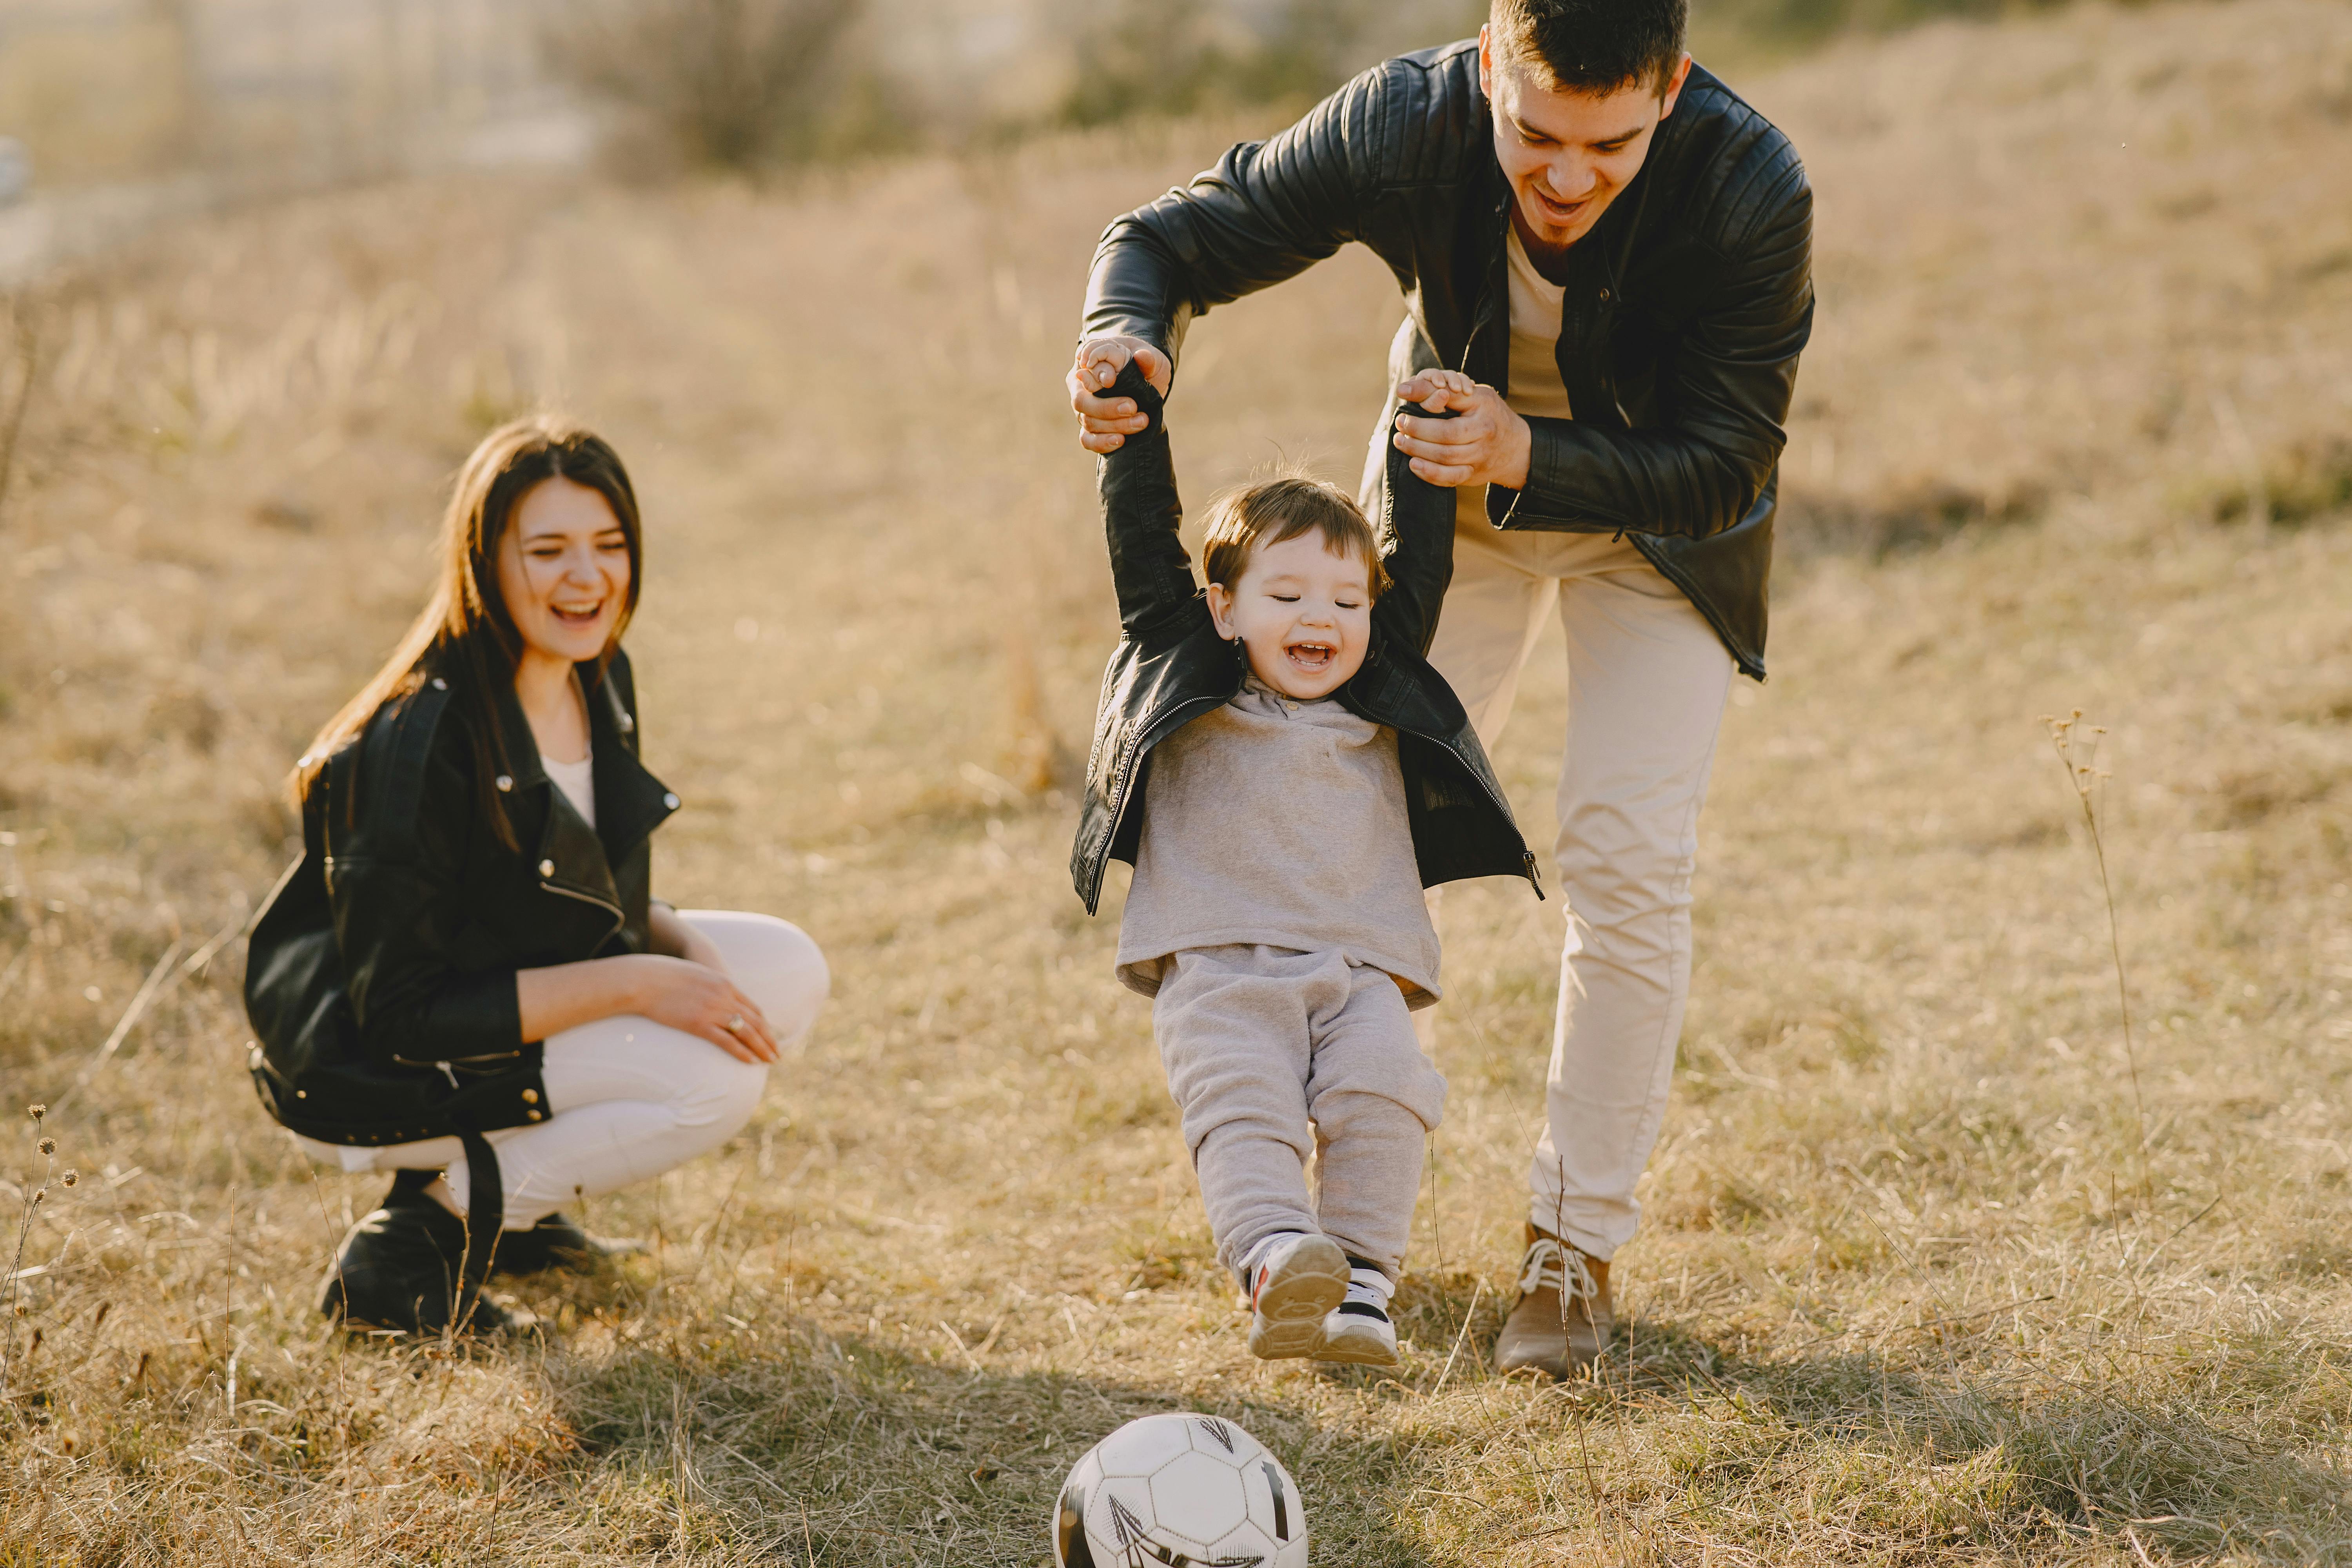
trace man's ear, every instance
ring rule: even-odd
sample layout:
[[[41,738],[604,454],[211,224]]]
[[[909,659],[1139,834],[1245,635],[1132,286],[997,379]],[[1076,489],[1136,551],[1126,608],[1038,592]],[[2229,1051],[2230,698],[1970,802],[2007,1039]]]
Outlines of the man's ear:
[[[1482,94],[1492,103],[1494,98],[1492,68],[1493,65],[1491,24],[1482,24],[1479,32],[1479,84]]]
[[[1674,110],[1693,63],[1693,57],[1686,51],[1681,55],[1679,61],[1665,79],[1661,95],[1661,121],[1669,116]]]

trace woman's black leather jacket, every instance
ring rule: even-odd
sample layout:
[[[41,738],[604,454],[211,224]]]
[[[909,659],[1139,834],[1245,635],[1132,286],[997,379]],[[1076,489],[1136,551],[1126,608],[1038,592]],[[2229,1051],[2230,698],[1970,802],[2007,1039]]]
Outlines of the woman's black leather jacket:
[[[590,721],[597,826],[592,829],[542,772],[532,735],[510,686],[494,694],[505,772],[492,781],[520,847],[502,843],[484,807],[473,745],[454,705],[461,668],[425,668],[414,689],[383,704],[357,739],[331,756],[304,805],[304,854],[259,919],[249,945],[245,1002],[257,1037],[250,1068],[265,1106],[286,1127],[331,1143],[375,1146],[531,1123],[547,1115],[539,1044],[522,1038],[516,971],[646,950],[651,833],[679,803],[638,761],[634,684],[626,657],[617,653],[600,679],[593,663],[577,666]]]
[[[1575,417],[1534,419],[1527,488],[1489,487],[1488,517],[1498,528],[1622,533],[1705,614],[1744,673],[1762,678],[1777,469],[1797,364],[1812,321],[1810,184],[1788,138],[1720,81],[1695,66],[1638,174],[1570,252],[1555,356]],[[1108,226],[1095,258],[1085,312],[1087,333],[1136,335],[1176,353],[1192,316],[1295,275],[1353,240],[1373,249],[1397,279],[1409,315],[1391,353],[1391,379],[1442,363],[1507,392],[1510,331],[1506,240],[1511,195],[1496,155],[1475,40],[1393,58],[1365,72],[1278,136],[1233,147],[1213,170]]]
[[[1108,859],[1135,861],[1150,751],[1182,725],[1231,700],[1241,688],[1246,663],[1239,646],[1220,638],[1178,533],[1181,517],[1160,397],[1131,363],[1114,387],[1150,416],[1150,426],[1100,460],[1099,490],[1124,635],[1105,672],[1071,867],[1076,889],[1091,914],[1097,910]],[[1384,507],[1378,521],[1391,585],[1374,604],[1370,644],[1364,664],[1335,694],[1351,712],[1396,731],[1410,826],[1423,885],[1494,875],[1525,876],[1541,895],[1534,862],[1460,700],[1425,658],[1452,571],[1454,493],[1422,482],[1391,446]]]

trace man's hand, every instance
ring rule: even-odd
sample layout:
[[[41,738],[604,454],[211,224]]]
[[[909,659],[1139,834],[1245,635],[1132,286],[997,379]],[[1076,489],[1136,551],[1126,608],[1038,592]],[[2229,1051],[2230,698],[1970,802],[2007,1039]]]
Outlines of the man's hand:
[[[1426,482],[1448,488],[1482,484],[1523,489],[1528,477],[1531,447],[1531,428],[1496,390],[1451,370],[1420,372],[1399,385],[1398,398],[1438,413],[1449,408],[1461,411],[1452,419],[1420,418],[1408,414],[1399,419],[1393,444],[1409,457],[1412,471]]]
[[[1143,432],[1150,421],[1125,397],[1106,398],[1097,395],[1110,386],[1130,360],[1138,364],[1151,385],[1164,397],[1172,384],[1172,365],[1165,354],[1143,340],[1121,335],[1090,338],[1079,343],[1067,381],[1073,408],[1079,417],[1082,445],[1092,453],[1108,453],[1122,445],[1126,436]]]

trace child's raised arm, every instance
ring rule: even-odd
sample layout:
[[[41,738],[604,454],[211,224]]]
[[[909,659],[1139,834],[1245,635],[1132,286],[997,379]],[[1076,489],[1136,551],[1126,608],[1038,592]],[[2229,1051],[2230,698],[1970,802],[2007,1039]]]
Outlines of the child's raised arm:
[[[1459,403],[1476,391],[1476,384],[1460,372],[1424,371],[1416,378],[1424,395],[1418,405],[1402,402],[1391,411],[1386,447],[1384,511],[1378,523],[1391,585],[1374,605],[1374,620],[1383,634],[1425,655],[1433,640],[1453,568],[1453,531],[1456,503],[1455,490],[1426,482],[1412,470],[1412,460],[1393,441],[1396,417],[1409,411],[1419,416],[1449,419],[1458,416]]]
[[[1181,637],[1192,628],[1185,609],[1205,616],[1188,556],[1178,536],[1183,515],[1175,483],[1161,397],[1132,360],[1121,368],[1110,390],[1130,400],[1150,423],[1144,431],[1126,437],[1121,446],[1099,458],[1098,489],[1123,632],[1130,640],[1148,641],[1160,636]]]

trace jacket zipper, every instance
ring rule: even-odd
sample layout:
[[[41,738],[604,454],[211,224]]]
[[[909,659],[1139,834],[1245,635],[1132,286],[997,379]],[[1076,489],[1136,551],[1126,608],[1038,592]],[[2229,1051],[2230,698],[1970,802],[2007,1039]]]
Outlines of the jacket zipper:
[[[625,917],[618,907],[601,899],[561,887],[543,879],[540,885],[544,890],[593,905],[605,910],[614,918],[614,925],[596,942],[599,947],[625,924]],[[455,1073],[452,1059],[420,1060],[395,1055],[394,1060],[406,1066],[431,1067],[440,1071],[455,1091],[463,1088]],[[493,1056],[460,1058],[469,1064],[478,1061],[509,1060],[522,1054],[519,1051]]]
[[[522,1052],[519,1049],[511,1052],[499,1052],[449,1059],[412,1058],[394,1053],[392,1059],[402,1066],[436,1068],[450,1079],[453,1087],[458,1087],[452,1069],[455,1065],[473,1066],[478,1064],[509,1061],[520,1056]]]
[[[1507,820],[1515,822],[1515,816],[1497,789],[1480,777],[1451,743],[1423,731],[1407,731],[1416,737],[1444,751],[1457,760],[1503,813]],[[1523,872],[1541,901],[1545,897],[1539,880],[1536,858],[1532,850],[1523,848]]]
[[[596,945],[600,946],[625,924],[625,917],[618,906],[594,896],[565,888],[542,879],[541,885],[543,890],[593,905],[604,910],[614,918],[614,924],[599,940]]]
[[[1134,772],[1131,759],[1120,765],[1117,794],[1112,805],[1111,826],[1099,849],[1094,854],[1088,906],[1090,916],[1098,905],[1100,886],[1107,868],[1110,847],[1117,843],[1127,809],[1130,805]],[[1129,733],[1138,738],[1155,730],[1168,718],[1183,708],[1211,701],[1206,698],[1193,698],[1152,716],[1150,722],[1136,725]],[[1212,706],[1220,706],[1229,699],[1217,699]],[[1129,751],[1139,750],[1139,739]]]

